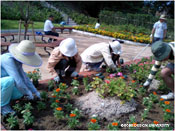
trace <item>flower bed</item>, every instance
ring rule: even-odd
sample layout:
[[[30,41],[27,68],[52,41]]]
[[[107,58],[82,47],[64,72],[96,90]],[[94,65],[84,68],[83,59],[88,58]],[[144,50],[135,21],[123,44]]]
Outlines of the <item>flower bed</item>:
[[[94,130],[99,129],[103,130],[128,129],[142,129],[146,130],[151,129],[173,129],[174,125],[174,112],[173,101],[166,101],[162,99],[159,99],[159,97],[163,92],[166,87],[161,83],[159,90],[152,92],[148,93],[145,88],[142,87],[143,82],[145,81],[148,74],[153,64],[152,59],[145,58],[137,62],[137,64],[133,63],[129,65],[128,64],[124,65],[115,72],[112,73],[109,69],[103,69],[101,73],[86,77],[74,78],[66,77],[60,84],[56,84],[51,80],[46,80],[39,84],[37,88],[41,94],[42,100],[28,101],[24,99],[19,101],[14,101],[12,104],[13,109],[16,111],[17,115],[16,117],[11,116],[6,119],[3,119],[3,125],[8,129],[12,129],[16,128],[15,124],[20,126],[16,129],[20,129],[61,130],[66,130],[70,129],[81,130]],[[94,91],[98,92],[101,98],[105,99],[110,98],[123,100],[121,104],[124,104],[128,101],[134,99],[138,105],[136,111],[132,112],[128,114],[123,114],[121,117],[110,120],[104,117],[103,119],[96,114],[89,116],[75,105],[76,99],[86,95],[90,93]],[[164,127],[158,127],[158,124],[168,124]],[[160,79],[159,74],[155,78]],[[142,127],[140,124],[144,125],[146,127]]]
[[[106,31],[102,29],[95,29],[91,26],[87,26],[83,25],[85,26],[76,26],[75,29],[89,32],[97,34],[102,34],[100,35],[108,36],[121,39],[130,40],[135,42],[146,43],[150,43],[150,38],[149,36],[142,33],[136,34],[134,35],[130,32],[122,31],[124,32],[114,32]]]

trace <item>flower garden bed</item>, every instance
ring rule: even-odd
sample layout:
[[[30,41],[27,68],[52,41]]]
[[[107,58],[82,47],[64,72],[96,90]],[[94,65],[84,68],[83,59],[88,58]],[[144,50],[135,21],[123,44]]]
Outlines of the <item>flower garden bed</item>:
[[[112,130],[119,129],[142,129],[146,130],[151,129],[173,129],[174,125],[174,110],[173,101],[166,101],[162,99],[159,99],[161,94],[164,94],[167,89],[162,81],[157,91],[150,92],[148,93],[146,89],[142,87],[143,83],[148,75],[153,64],[152,59],[145,59],[134,61],[138,64],[133,63],[129,63],[124,65],[115,72],[111,73],[110,69],[102,69],[102,73],[94,74],[96,72],[84,74],[84,77],[76,78],[73,79],[67,76],[60,84],[56,84],[51,80],[47,80],[41,81],[37,87],[41,94],[42,100],[29,101],[24,99],[15,101],[12,102],[12,107],[17,111],[17,116],[8,118],[2,120],[2,124],[8,129],[16,127],[13,125],[19,122],[19,127],[15,128],[15,129],[54,130],[67,130],[71,129],[80,130],[92,130],[99,129],[103,130],[108,129]],[[126,103],[131,100],[135,100],[137,104],[136,110],[129,113],[124,113],[119,117],[112,119],[104,118],[108,115],[105,114],[104,117],[100,117],[96,114],[92,115],[88,115],[75,104],[77,102],[76,100],[93,92],[97,92],[100,97],[105,100],[108,99],[116,99],[121,100],[121,105]],[[165,127],[159,127],[158,128],[159,124],[164,124]],[[160,81],[159,72],[156,77]],[[93,96],[88,100],[93,101]],[[147,127],[150,126],[151,123],[153,127]],[[26,124],[30,127],[25,127]]]

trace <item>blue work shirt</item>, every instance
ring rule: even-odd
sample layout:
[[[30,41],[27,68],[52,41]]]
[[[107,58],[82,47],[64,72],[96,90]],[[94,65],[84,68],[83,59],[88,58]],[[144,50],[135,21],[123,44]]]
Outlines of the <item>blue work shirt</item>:
[[[27,76],[27,75],[24,71],[22,67],[22,63],[17,61],[10,53],[6,53],[0,56],[1,62],[1,77],[11,76],[15,81],[15,87],[24,95],[26,95],[29,89],[32,93],[36,93],[37,91],[37,90],[34,86],[33,84]]]

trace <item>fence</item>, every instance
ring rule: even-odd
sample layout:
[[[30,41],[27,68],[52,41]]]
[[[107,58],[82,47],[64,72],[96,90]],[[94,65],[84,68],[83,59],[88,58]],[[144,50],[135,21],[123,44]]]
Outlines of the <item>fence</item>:
[[[153,28],[153,24],[160,19],[158,18],[160,17],[155,17],[151,15],[145,14],[131,14],[129,13],[125,14],[121,12],[117,12],[102,10],[99,15],[100,21],[102,23],[110,24],[115,25],[122,25],[127,24],[127,25],[131,24],[135,26],[141,26],[145,28],[149,28],[151,30]],[[169,33],[170,32],[174,32],[174,19],[167,19],[167,24]]]

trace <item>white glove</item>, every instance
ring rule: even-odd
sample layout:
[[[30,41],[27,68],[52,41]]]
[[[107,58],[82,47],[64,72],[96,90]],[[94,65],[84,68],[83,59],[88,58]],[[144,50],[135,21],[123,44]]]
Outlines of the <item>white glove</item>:
[[[33,100],[34,98],[34,97],[31,91],[29,90],[28,90],[26,95],[28,96],[26,98],[29,100]]]
[[[145,87],[149,86],[151,83],[148,81],[147,81],[142,85]]]
[[[59,76],[56,76],[54,79],[55,82],[59,82],[60,80]]]
[[[151,33],[150,38],[152,38],[152,34]]]
[[[40,94],[41,93],[37,91],[35,94],[37,97],[37,98],[41,99]]]
[[[71,75],[71,77],[75,77],[79,75],[78,74],[75,70]]]

